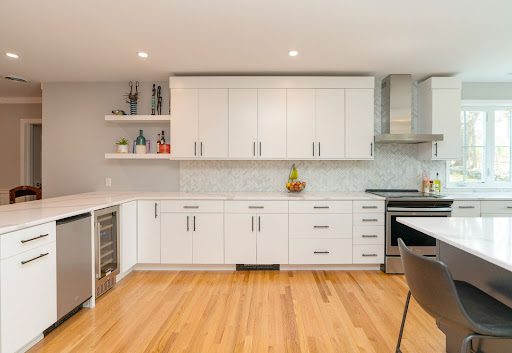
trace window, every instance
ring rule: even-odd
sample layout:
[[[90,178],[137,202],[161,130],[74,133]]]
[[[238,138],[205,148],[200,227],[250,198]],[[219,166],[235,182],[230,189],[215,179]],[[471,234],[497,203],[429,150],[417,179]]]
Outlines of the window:
[[[463,106],[461,113],[462,143],[463,151],[461,160],[447,162],[448,176],[448,187],[464,186],[475,187],[512,187],[512,104],[508,106],[495,105],[483,106]]]

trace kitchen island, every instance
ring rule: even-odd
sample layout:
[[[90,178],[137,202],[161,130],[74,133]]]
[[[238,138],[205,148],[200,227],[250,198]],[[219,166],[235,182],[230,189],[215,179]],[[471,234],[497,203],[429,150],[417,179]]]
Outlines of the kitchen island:
[[[512,218],[482,218],[476,217],[444,218],[412,218],[398,218],[398,221],[414,229],[437,239],[437,257],[447,265],[454,279],[469,282],[508,306],[512,308]],[[503,353],[512,351],[512,340],[474,340],[473,345],[478,348],[478,352],[492,353]],[[467,334],[444,325],[440,325],[440,329],[446,334],[446,349],[447,353],[460,352],[461,341]]]

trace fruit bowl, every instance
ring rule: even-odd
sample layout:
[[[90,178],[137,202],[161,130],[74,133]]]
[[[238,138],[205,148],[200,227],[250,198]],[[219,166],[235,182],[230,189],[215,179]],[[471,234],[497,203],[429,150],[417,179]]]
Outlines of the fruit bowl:
[[[306,182],[294,181],[292,182],[288,182],[286,185],[286,189],[287,189],[289,193],[299,193],[306,189]]]

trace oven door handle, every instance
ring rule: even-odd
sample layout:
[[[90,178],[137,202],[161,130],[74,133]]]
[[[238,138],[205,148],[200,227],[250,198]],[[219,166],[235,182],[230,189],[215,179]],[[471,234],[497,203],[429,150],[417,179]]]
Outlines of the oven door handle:
[[[413,212],[451,212],[452,208],[451,207],[437,208],[418,208],[398,207],[388,207],[386,211]]]

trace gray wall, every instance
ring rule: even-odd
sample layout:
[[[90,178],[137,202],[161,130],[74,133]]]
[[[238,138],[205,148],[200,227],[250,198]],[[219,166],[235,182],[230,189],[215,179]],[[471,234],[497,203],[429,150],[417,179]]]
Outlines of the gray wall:
[[[479,82],[475,83],[467,82],[462,84],[462,100],[512,100],[512,82],[489,82],[485,83]]]
[[[179,191],[179,162],[166,160],[105,160],[104,154],[116,151],[115,140],[125,137],[132,141],[137,137],[139,128],[144,130],[144,136],[155,144],[158,132],[163,129],[169,137],[169,126],[149,124],[137,125],[126,124],[120,125],[105,122],[104,117],[114,109],[122,109],[129,113],[129,105],[124,101],[123,94],[129,91],[128,83],[45,83],[43,91],[43,166],[42,173],[44,198],[84,192],[105,190],[112,191],[132,190],[143,191]],[[138,114],[151,114],[151,91],[152,83],[141,83]],[[154,82],[162,86],[163,98],[163,114],[168,114],[169,106],[169,93],[168,82]],[[106,187],[104,180],[108,177],[112,178],[112,187]]]
[[[41,119],[41,104],[0,104],[0,163],[1,167],[0,180],[0,189],[10,189],[20,185],[20,119]]]

